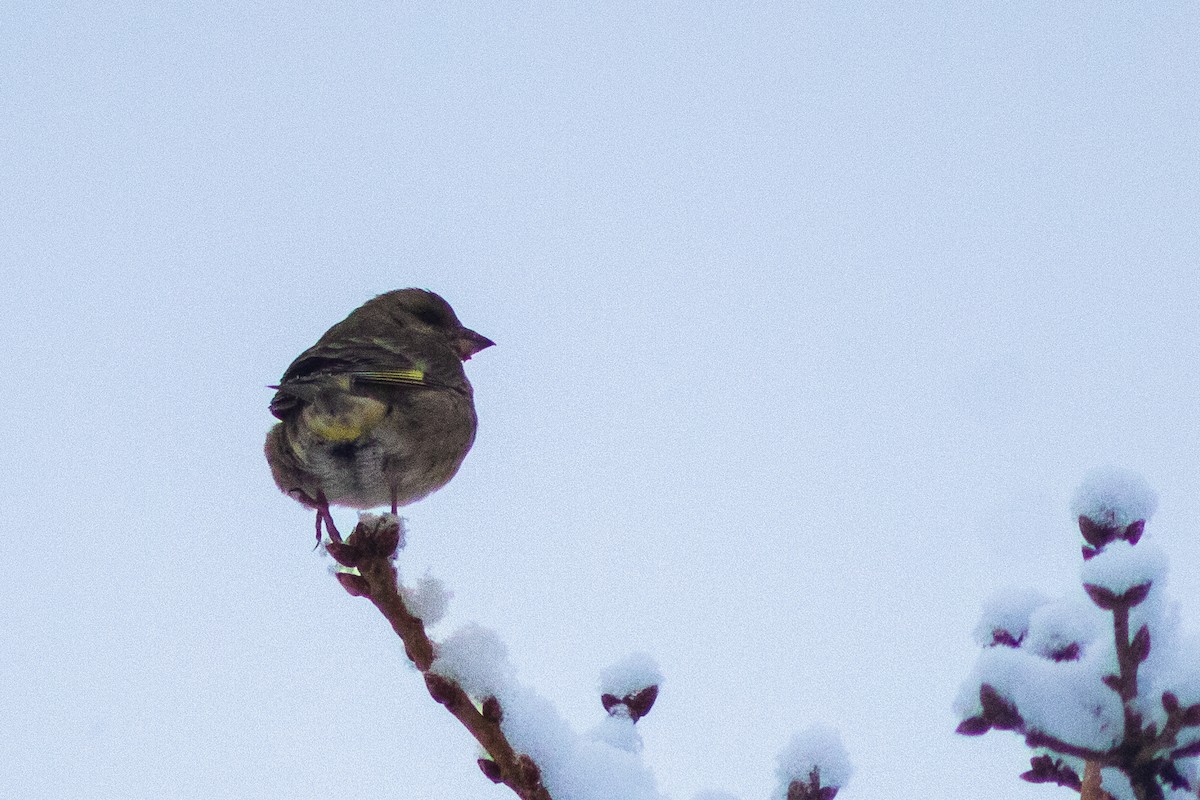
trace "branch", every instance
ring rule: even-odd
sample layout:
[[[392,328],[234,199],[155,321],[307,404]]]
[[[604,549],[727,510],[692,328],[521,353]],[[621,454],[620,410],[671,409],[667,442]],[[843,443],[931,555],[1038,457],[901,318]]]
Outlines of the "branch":
[[[1129,633],[1130,605],[1123,602],[1118,604],[1112,610],[1114,621],[1114,635],[1119,674],[1115,687],[1123,704],[1125,737],[1127,741],[1138,737],[1141,732],[1141,716],[1133,706],[1138,694],[1138,671],[1140,660],[1131,645]]]
[[[1033,729],[1026,734],[1026,745],[1032,748],[1046,748],[1063,755],[1072,756],[1090,762],[1094,762],[1104,766],[1115,766],[1119,764],[1117,753],[1117,749],[1106,751],[1100,751],[1071,744],[1039,730]]]
[[[1094,761],[1087,761],[1082,782],[1080,800],[1111,800],[1111,795],[1103,791],[1102,784],[1101,765]]]
[[[406,654],[423,676],[431,696],[448,710],[471,734],[491,759],[480,759],[480,766],[486,776],[494,782],[506,785],[522,800],[553,800],[541,781],[540,770],[529,756],[516,753],[500,727],[502,711],[492,697],[481,711],[463,689],[452,680],[430,672],[435,656],[435,646],[426,633],[422,620],[409,612],[399,592],[397,571],[391,562],[399,542],[399,522],[393,515],[375,518],[364,517],[345,542],[329,542],[327,550],[340,564],[357,569],[359,573],[338,573],[338,579],[351,595],[368,598],[387,620],[404,643]]]

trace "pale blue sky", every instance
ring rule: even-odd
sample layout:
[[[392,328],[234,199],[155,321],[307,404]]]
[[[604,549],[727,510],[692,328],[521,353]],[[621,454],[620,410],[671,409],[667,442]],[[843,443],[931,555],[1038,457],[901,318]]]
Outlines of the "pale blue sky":
[[[466,323],[499,343],[468,363],[482,423],[475,449],[451,486],[410,509],[406,575],[432,571],[457,593],[441,635],[470,619],[498,630],[522,673],[582,728],[598,719],[597,674],[632,649],[653,652],[668,677],[658,707],[640,726],[662,788],[677,800],[707,788],[766,798],[777,754],[794,730],[818,721],[840,727],[857,773],[842,797],[1047,797],[1054,791],[1017,781],[1028,760],[1016,740],[955,738],[950,704],[975,655],[970,633],[989,590],[1015,581],[1060,594],[1075,577],[1078,548],[1067,503],[1086,470],[1109,462],[1142,471],[1163,500],[1150,530],[1173,558],[1172,586],[1189,620],[1200,620],[1200,425],[1200,274],[1200,12],[1190,3],[453,4],[9,3],[0,12],[0,266],[8,277],[0,309],[7,431],[0,472],[8,484],[8,577],[0,587],[0,795],[30,798],[504,798],[476,771],[470,739],[431,701],[378,614],[341,591],[311,548],[311,515],[276,491],[260,455],[271,384],[299,351],[371,294],[412,285],[442,292]]]

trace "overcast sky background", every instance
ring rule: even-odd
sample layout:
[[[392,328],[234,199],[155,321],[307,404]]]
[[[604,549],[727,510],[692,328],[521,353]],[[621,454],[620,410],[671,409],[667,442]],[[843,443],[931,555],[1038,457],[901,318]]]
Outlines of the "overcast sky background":
[[[439,636],[472,619],[500,632],[522,674],[582,729],[599,720],[598,671],[633,649],[655,654],[667,677],[658,706],[639,726],[662,789],[677,800],[708,788],[767,798],[776,756],[794,730],[818,721],[839,727],[857,771],[842,797],[1045,798],[1068,792],[1017,781],[1029,758],[1015,737],[956,738],[950,705],[976,654],[970,632],[991,589],[1018,582],[1060,595],[1077,582],[1078,538],[1067,504],[1086,470],[1109,463],[1141,471],[1162,498],[1150,532],[1173,557],[1172,589],[1192,630],[1200,629],[1200,373],[1200,11],[1188,2],[505,4],[112,3],[6,3],[0,11],[0,367],[3,371],[6,573],[0,591],[0,796],[29,798],[507,798],[477,772],[473,741],[428,695],[381,616],[341,590],[312,546],[312,514],[276,491],[261,454],[271,382],[328,327],[375,293],[413,285],[444,293],[466,324],[499,342],[468,363],[482,425],[474,450],[450,486],[407,510],[411,542],[400,563],[410,579],[430,570],[457,593]]]

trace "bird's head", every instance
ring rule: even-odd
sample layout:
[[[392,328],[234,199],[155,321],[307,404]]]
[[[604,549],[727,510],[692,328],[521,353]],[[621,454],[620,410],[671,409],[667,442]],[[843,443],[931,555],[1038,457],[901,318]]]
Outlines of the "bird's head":
[[[410,288],[384,294],[394,314],[403,317],[407,326],[427,334],[440,336],[446,339],[462,361],[468,360],[476,353],[495,344],[492,340],[464,326],[459,320],[448,302],[436,293],[424,289]]]

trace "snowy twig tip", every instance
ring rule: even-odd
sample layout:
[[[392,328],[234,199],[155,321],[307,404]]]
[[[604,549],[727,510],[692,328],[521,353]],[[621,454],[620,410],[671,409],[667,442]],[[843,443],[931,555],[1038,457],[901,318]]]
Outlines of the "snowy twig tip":
[[[662,673],[653,657],[645,653],[635,652],[601,672],[599,684],[602,705],[610,715],[626,715],[635,722],[648,714],[657,698],[663,678]]]
[[[853,771],[848,755],[836,730],[824,726],[816,725],[795,733],[778,758],[777,775],[781,784],[775,796],[781,800],[832,800],[838,789],[845,785]]]
[[[1076,491],[1071,506],[1072,515],[1086,519],[1098,527],[1123,529],[1139,521],[1144,522],[1152,517],[1158,505],[1158,496],[1141,475],[1134,471],[1112,467],[1103,467],[1089,472]]]

